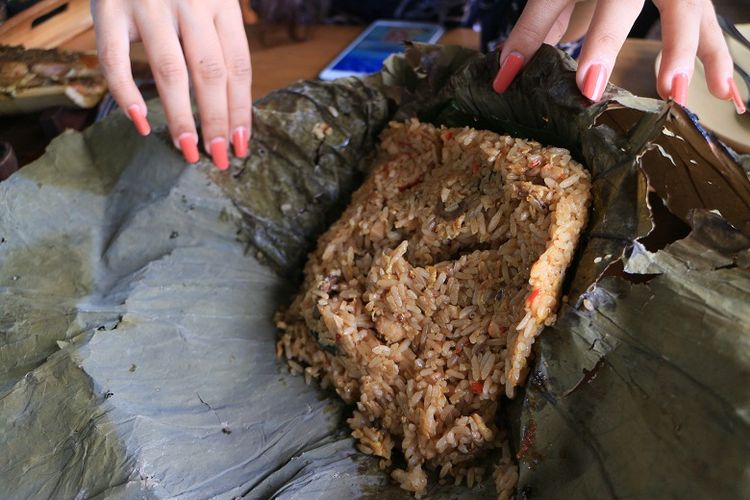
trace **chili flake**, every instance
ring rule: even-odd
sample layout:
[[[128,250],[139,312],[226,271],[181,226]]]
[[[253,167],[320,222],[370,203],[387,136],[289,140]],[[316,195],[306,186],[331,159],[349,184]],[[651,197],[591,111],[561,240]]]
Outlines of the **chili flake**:
[[[403,185],[398,188],[399,192],[402,192],[416,186],[422,182],[424,177],[422,174],[415,179]]]
[[[539,294],[539,290],[538,288],[534,288],[526,300],[526,305],[531,305],[538,295]]]
[[[483,382],[481,381],[472,381],[469,386],[472,393],[479,395],[483,392]]]

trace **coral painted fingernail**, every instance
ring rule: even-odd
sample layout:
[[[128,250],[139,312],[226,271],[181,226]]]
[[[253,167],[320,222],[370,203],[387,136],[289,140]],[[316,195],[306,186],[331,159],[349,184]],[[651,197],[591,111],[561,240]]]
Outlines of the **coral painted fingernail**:
[[[583,95],[592,101],[597,102],[600,100],[604,92],[607,82],[607,74],[605,66],[599,62],[591,65],[587,71],[584,81]]]
[[[215,138],[210,143],[210,151],[214,163],[219,170],[226,170],[229,166],[226,140],[223,138]]]
[[[688,77],[686,73],[678,73],[673,76],[670,96],[673,100],[682,106],[686,106],[688,89]]]
[[[199,160],[199,153],[197,145],[197,139],[195,135],[191,133],[182,133],[178,139],[179,145],[185,159],[188,163],[193,164]]]
[[[146,117],[144,113],[139,105],[132,105],[127,108],[127,113],[134,125],[138,133],[143,136],[147,136],[150,132],[151,128]]]
[[[234,132],[232,136],[232,142],[235,156],[239,158],[243,158],[247,156],[248,150],[248,132],[246,128],[242,127],[238,127]]]
[[[506,91],[524,64],[524,57],[519,53],[514,51],[507,56],[501,66],[493,82],[493,90],[498,93],[502,93]]]
[[[734,104],[738,114],[742,114],[745,113],[746,109],[745,103],[743,101],[735,82],[733,78],[729,78],[728,82],[730,89],[730,97]]]

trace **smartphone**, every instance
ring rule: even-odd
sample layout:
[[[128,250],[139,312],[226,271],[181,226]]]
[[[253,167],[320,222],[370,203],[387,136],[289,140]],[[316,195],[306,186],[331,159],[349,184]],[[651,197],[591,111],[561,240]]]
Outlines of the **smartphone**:
[[[366,75],[380,70],[386,58],[391,54],[403,52],[404,47],[403,41],[412,41],[430,43],[436,43],[444,33],[444,29],[438,24],[402,21],[378,20],[371,24],[322,71],[319,76],[321,80],[330,80],[341,77]]]

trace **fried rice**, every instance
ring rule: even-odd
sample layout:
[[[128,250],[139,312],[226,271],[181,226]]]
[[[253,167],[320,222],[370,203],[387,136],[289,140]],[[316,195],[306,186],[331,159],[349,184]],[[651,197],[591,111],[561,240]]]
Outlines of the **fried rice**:
[[[501,458],[494,475],[500,499],[510,497],[519,474],[496,418],[500,396],[513,397],[515,388],[525,380],[531,346],[543,327],[554,322],[564,276],[585,223],[590,201],[590,174],[566,150],[471,128],[449,129],[413,121],[391,124],[383,133],[374,168],[338,221],[319,240],[305,267],[303,286],[291,305],[276,316],[281,333],[276,352],[292,369],[333,389],[345,402],[356,405],[349,424],[362,452],[381,457],[381,466],[405,489],[419,495],[426,491],[429,469],[439,478],[472,484],[480,481],[485,472],[478,459],[494,448],[501,448]]]

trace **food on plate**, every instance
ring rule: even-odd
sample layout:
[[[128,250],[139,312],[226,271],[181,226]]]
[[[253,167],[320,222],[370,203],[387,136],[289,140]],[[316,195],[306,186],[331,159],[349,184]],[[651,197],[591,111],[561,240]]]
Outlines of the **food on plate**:
[[[98,59],[93,55],[57,50],[27,49],[17,46],[0,46],[0,111],[29,111],[52,105],[72,104],[82,107],[91,107],[97,104],[106,91],[106,83],[98,67]],[[57,102],[52,98],[59,95]],[[26,99],[24,103],[15,102]]]
[[[511,396],[526,376],[531,345],[543,327],[554,322],[566,268],[572,260],[578,238],[587,221],[591,185],[589,173],[566,150],[471,128],[440,128],[414,120],[392,124],[383,132],[374,168],[339,219],[323,234],[305,267],[303,287],[290,306],[276,315],[281,334],[276,353],[294,369],[334,389],[343,400],[357,406],[348,422],[361,451],[381,457],[381,464],[403,488],[421,495],[427,488],[427,469],[470,485],[480,480],[484,470],[477,460],[493,448],[503,448],[495,480],[502,498],[511,494],[517,475],[504,436],[495,424],[500,396]]]

